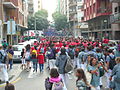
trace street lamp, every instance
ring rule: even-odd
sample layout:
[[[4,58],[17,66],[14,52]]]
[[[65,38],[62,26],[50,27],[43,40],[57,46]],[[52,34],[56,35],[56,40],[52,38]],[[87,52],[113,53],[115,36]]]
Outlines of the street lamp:
[[[104,22],[105,26],[105,35],[107,39],[107,22],[108,22],[105,18]]]

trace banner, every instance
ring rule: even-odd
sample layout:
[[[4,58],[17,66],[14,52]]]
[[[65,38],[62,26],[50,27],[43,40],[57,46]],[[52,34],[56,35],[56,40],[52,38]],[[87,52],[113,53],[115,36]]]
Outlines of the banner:
[[[7,33],[8,35],[11,34],[9,35],[13,34],[12,35],[16,34],[16,26],[15,21],[11,20],[7,22]]]

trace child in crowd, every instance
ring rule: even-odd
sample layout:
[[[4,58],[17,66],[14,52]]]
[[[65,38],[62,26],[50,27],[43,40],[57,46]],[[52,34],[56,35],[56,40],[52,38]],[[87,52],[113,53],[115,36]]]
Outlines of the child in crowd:
[[[76,78],[77,76],[76,85],[77,89],[75,90],[90,90],[90,86],[89,88],[90,85],[88,84],[86,76],[83,70],[84,69],[77,69],[76,72]]]
[[[62,80],[62,78],[60,78],[58,70],[56,68],[52,68],[50,72],[50,78],[46,79],[47,80],[46,83],[45,88],[46,86],[46,90],[65,90],[63,88],[64,86]]]
[[[41,50],[40,53],[38,55],[38,60],[40,72],[43,72],[44,68],[44,55]]]

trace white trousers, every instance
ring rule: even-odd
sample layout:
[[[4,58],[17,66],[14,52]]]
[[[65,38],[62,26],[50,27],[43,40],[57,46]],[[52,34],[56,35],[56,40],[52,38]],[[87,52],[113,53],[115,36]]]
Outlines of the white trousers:
[[[67,90],[67,81],[68,79],[67,74],[60,74],[61,79],[62,78],[64,86],[63,90]]]
[[[106,71],[105,75],[107,78],[107,83],[106,81],[107,85],[106,88],[109,88],[110,82],[110,80],[109,79],[112,72],[113,71],[109,69],[107,74],[107,72]]]
[[[50,69],[55,68],[56,68],[56,64],[55,66],[56,60],[52,59],[53,60],[49,60],[49,65]]]
[[[6,81],[4,82],[9,81],[9,79],[7,71],[7,66],[4,64],[0,64],[0,70],[2,71],[0,71],[2,74],[3,80]]]

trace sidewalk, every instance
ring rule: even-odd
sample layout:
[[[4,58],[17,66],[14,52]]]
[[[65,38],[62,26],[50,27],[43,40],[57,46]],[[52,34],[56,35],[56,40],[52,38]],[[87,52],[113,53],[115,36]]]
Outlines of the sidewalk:
[[[9,80],[10,82],[15,80],[20,74],[22,71],[20,68],[21,64],[15,64],[14,63],[13,68],[12,70],[8,70]],[[1,71],[0,74],[0,78],[2,81],[0,83],[1,84],[5,83],[4,82],[2,76],[3,78],[3,75]]]

